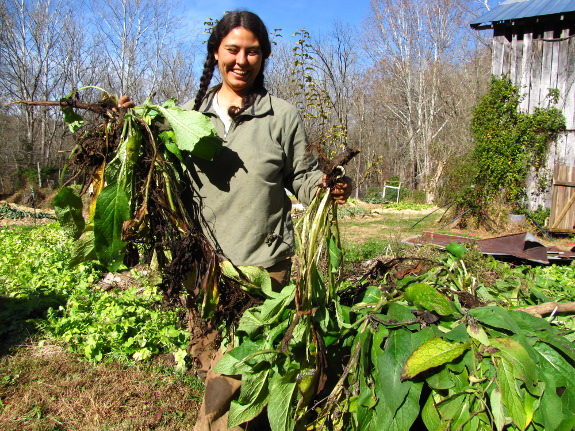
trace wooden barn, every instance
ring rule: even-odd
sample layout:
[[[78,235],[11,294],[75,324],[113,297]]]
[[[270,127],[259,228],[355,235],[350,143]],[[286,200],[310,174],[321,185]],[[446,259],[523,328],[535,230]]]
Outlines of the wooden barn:
[[[508,76],[524,97],[520,109],[532,113],[536,107],[548,107],[551,103],[548,95],[551,88],[559,90],[560,99],[554,106],[562,110],[566,119],[567,130],[551,148],[547,165],[548,172],[553,184],[548,193],[541,195],[529,190],[530,200],[529,205],[532,210],[541,206],[552,209],[548,228],[554,232],[575,232],[575,0],[507,0],[471,23],[471,27],[478,30],[493,29],[492,56],[492,72],[496,77]]]

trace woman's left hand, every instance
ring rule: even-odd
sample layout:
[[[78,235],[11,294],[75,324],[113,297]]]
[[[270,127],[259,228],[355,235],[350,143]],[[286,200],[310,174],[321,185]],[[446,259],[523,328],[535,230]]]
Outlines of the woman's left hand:
[[[337,203],[341,205],[345,204],[347,200],[351,194],[352,188],[352,181],[350,177],[344,176],[336,182],[334,186],[330,189],[330,193],[332,197]],[[323,182],[324,186],[327,186],[326,181],[326,174],[323,177]]]

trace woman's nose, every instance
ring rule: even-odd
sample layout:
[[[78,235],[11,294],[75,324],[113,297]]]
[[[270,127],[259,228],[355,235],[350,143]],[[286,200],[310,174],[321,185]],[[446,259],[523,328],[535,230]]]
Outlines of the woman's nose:
[[[239,51],[236,57],[236,63],[242,65],[242,64],[246,64],[247,60],[247,56],[245,51],[241,50],[242,51]]]

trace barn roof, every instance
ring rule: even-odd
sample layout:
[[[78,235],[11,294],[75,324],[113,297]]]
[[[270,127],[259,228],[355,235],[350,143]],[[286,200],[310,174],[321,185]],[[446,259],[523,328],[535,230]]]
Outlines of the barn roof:
[[[487,28],[495,23],[524,18],[529,18],[538,16],[558,14],[562,13],[575,11],[575,0],[507,0],[494,8],[490,11],[470,23],[471,27],[478,29]]]

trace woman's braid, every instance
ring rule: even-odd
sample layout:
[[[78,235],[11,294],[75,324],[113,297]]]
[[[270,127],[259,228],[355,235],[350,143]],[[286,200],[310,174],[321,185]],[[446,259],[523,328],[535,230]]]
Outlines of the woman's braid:
[[[194,110],[199,110],[199,109],[208,89],[213,75],[216,62],[215,58],[212,54],[208,53],[204,66],[202,75],[200,79],[200,87],[196,96],[194,104]]]

